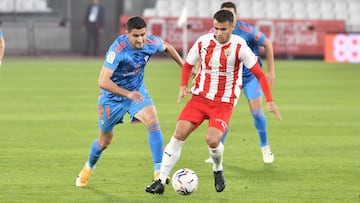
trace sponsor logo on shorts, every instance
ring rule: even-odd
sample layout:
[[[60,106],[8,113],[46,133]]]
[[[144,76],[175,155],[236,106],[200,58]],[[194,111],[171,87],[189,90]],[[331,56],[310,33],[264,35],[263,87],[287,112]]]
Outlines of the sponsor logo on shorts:
[[[215,121],[219,122],[221,126],[222,126],[224,130],[227,128],[227,125],[225,121],[221,119],[217,118],[216,117]]]

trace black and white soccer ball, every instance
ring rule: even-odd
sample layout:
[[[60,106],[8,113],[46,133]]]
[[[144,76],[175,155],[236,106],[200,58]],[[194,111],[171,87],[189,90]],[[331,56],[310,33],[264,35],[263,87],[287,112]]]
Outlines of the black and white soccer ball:
[[[178,170],[173,174],[172,179],[172,186],[175,192],[182,195],[189,195],[196,191],[198,187],[198,178],[195,172],[194,171],[187,168],[183,168]]]

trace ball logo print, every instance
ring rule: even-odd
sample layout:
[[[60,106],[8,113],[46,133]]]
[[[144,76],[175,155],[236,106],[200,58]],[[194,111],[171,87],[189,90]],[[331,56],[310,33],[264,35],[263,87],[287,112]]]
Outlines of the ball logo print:
[[[172,179],[172,185],[175,192],[182,195],[189,195],[196,191],[198,187],[198,178],[195,172],[187,168],[183,168],[178,170],[173,174]]]

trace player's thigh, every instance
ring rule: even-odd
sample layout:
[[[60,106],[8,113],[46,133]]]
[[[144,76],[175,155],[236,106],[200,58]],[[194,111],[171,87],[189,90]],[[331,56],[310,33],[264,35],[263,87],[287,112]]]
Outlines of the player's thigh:
[[[179,120],[176,125],[175,131],[173,136],[177,139],[183,141],[186,139],[195,128],[195,124],[189,121],[183,120]]]
[[[209,117],[209,127],[213,127],[218,129],[224,134],[227,128],[231,118],[233,110],[233,105],[229,103],[226,103],[221,102],[217,103],[214,103],[211,108],[210,108],[208,113]]]
[[[112,131],[115,125],[119,123],[123,123],[123,118],[124,116],[127,112],[130,105],[132,101],[127,99],[123,101],[117,101],[111,100],[105,97],[101,97],[98,102],[98,126],[101,131],[106,133]]]
[[[261,109],[262,105],[262,97],[263,93],[259,82],[258,81],[255,77],[252,77],[252,78],[244,80],[243,88],[243,92],[247,98],[247,99],[249,102],[249,106],[251,110],[254,110]]]
[[[154,125],[159,123],[159,122],[155,106],[153,104],[149,104],[149,105],[142,107],[140,111],[139,111],[133,116],[138,120],[139,120],[147,127]]]
[[[263,93],[259,82],[258,81],[255,77],[251,77],[251,78],[243,80],[243,88],[242,90],[245,95],[246,96],[248,100],[253,99],[260,97],[262,97]]]
[[[201,124],[205,119],[209,118],[205,111],[203,110],[208,108],[209,107],[200,100],[205,100],[207,99],[203,99],[198,96],[192,96],[192,98],[188,101],[178,117],[178,121],[187,121],[193,123],[195,127],[193,128],[196,128],[201,125]]]
[[[144,85],[138,90],[143,96],[143,102],[132,102],[129,111],[131,122],[135,122],[140,121],[145,124],[145,126],[149,127],[150,126],[159,123],[158,119],[156,109],[152,100],[145,86]]]

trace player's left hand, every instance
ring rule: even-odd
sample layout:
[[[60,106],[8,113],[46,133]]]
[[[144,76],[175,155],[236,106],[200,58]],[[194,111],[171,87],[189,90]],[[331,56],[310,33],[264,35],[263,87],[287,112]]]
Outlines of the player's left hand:
[[[180,89],[178,97],[177,103],[180,103],[183,97],[184,98],[187,94],[188,96],[191,92],[189,88],[188,90],[188,87],[184,86],[181,86]]]
[[[267,102],[267,107],[268,111],[274,113],[275,116],[277,120],[280,120],[278,121],[282,120],[282,118],[278,109],[275,103],[273,102]]]

